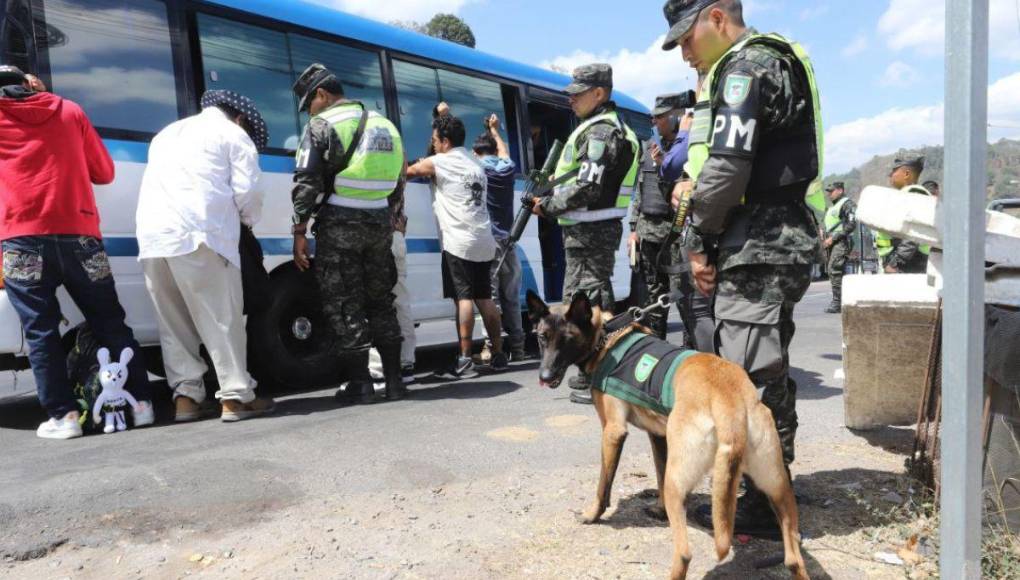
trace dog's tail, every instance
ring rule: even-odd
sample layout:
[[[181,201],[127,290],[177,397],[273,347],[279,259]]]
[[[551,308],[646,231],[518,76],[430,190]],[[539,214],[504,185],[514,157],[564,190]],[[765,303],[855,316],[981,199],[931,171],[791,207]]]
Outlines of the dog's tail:
[[[747,441],[747,409],[742,405],[736,406],[737,411],[731,406],[725,405],[726,409],[713,410],[717,440],[717,447],[714,462],[712,482],[712,517],[717,556],[721,562],[728,554],[731,548],[736,507],[736,499]]]

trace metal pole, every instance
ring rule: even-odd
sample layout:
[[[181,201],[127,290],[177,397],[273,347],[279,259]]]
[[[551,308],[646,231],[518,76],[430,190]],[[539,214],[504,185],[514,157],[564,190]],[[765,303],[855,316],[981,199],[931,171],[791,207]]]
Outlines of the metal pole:
[[[943,196],[944,258],[944,312],[942,392],[940,566],[941,578],[962,579],[980,579],[981,526],[982,522],[981,427],[983,392],[984,324],[984,208],[986,200],[987,108],[989,15],[989,0],[947,0],[946,28],[945,191]]]

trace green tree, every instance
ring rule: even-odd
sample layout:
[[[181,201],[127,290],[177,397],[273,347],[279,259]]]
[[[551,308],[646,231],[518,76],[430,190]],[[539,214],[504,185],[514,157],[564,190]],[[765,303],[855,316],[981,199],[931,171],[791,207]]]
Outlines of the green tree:
[[[474,48],[476,44],[476,39],[470,27],[460,18],[452,14],[436,14],[424,27],[425,33],[431,36]]]

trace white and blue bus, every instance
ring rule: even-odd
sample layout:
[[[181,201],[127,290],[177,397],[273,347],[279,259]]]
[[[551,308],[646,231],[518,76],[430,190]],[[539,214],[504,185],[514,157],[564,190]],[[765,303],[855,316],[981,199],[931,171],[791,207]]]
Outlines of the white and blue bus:
[[[0,63],[13,64],[40,77],[52,91],[80,104],[97,127],[116,163],[116,181],[96,190],[104,238],[128,321],[143,346],[158,346],[158,328],[137,257],[134,220],[137,194],[152,136],[167,124],[197,112],[200,95],[207,89],[231,89],[253,98],[267,122],[271,140],[261,159],[265,214],[256,229],[273,282],[272,308],[264,321],[250,328],[252,345],[274,380],[304,386],[335,382],[338,370],[329,352],[329,333],[323,331],[312,282],[292,265],[290,226],[293,155],[304,119],[299,113],[290,87],[307,64],[320,61],[337,73],[348,95],[391,119],[401,129],[409,160],[423,156],[430,138],[431,111],[438,101],[447,101],[471,132],[482,133],[482,119],[494,111],[504,120],[510,148],[521,178],[531,168],[540,166],[553,139],[565,140],[575,123],[562,90],[570,80],[565,76],[299,0],[0,0]],[[428,185],[414,182],[406,189],[408,266],[413,315],[423,328],[442,321],[452,342],[452,304],[442,298],[438,233]],[[535,219],[519,245],[525,285],[552,300],[560,299],[564,271],[561,235],[554,223]],[[17,316],[0,291],[0,369],[25,369],[27,349]],[[645,139],[652,133],[647,108],[619,92],[614,96],[629,124]],[[630,295],[631,279],[625,244],[621,244],[613,281],[617,298]],[[82,319],[65,294],[62,298],[68,331]]]

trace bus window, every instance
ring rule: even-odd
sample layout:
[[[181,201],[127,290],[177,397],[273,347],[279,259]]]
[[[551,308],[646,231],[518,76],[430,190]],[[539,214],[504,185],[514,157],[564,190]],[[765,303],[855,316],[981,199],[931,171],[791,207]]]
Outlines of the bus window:
[[[291,55],[295,75],[299,75],[309,65],[316,62],[321,63],[335,73],[343,86],[346,98],[360,101],[371,111],[386,115],[386,108],[379,54],[334,43],[292,34],[290,35]]]
[[[643,142],[649,140],[652,134],[652,124],[649,115],[637,113],[626,109],[619,109],[623,120],[636,134],[639,140]]]
[[[438,73],[441,99],[449,104],[454,115],[464,122],[467,134],[466,145],[469,149],[476,138],[485,131],[483,121],[494,112],[499,116],[504,126],[502,132],[505,139],[512,144],[517,143],[516,134],[507,129],[516,125],[514,111],[505,107],[502,86],[498,83],[440,69]],[[520,167],[520,156],[513,156],[516,164]]]
[[[166,5],[159,0],[47,0],[45,4],[46,32],[45,42],[40,40],[39,51],[47,50],[52,91],[79,103],[96,127],[154,133],[177,119],[177,100]]]
[[[401,132],[408,160],[412,162],[417,159],[425,156],[431,139],[432,112],[440,97],[435,69],[395,60],[392,65],[398,96]]]
[[[296,149],[298,144],[299,126],[296,101],[290,89],[294,81],[290,64],[286,34],[203,14],[198,14],[198,26],[206,90],[229,89],[251,98],[256,104],[268,127],[270,148]]]
[[[24,71],[32,71],[30,55],[31,38],[28,33],[31,29],[30,7],[26,0],[11,0],[7,2],[6,11],[0,11],[0,62],[17,66]]]

